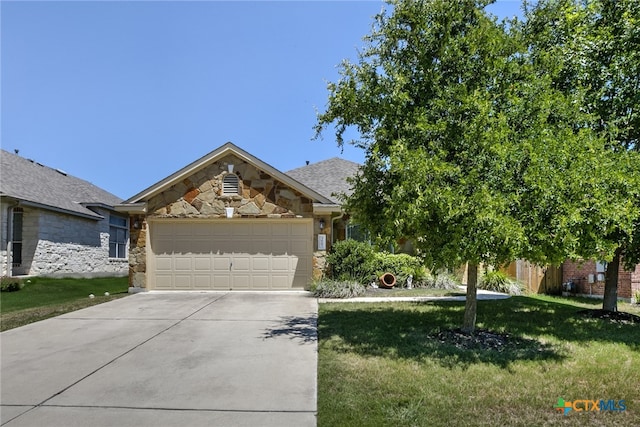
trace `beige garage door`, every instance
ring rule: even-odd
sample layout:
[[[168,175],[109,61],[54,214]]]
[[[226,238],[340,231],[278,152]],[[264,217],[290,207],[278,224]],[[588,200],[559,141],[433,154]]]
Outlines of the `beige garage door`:
[[[292,220],[272,220],[252,221],[248,220],[194,221],[155,221],[150,223],[151,248],[149,289],[164,290],[283,290],[304,287],[310,281],[312,270],[312,220],[308,219]]]

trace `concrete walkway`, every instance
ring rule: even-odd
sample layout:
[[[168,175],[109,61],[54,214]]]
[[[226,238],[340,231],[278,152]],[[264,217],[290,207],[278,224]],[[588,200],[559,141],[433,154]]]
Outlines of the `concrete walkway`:
[[[3,426],[92,426],[316,426],[317,364],[317,300],[304,293],[142,293],[1,333],[1,372],[0,421]]]
[[[321,298],[317,300],[321,303],[332,302],[343,302],[347,303],[354,302],[365,302],[369,303],[382,302],[414,302],[437,301],[466,301],[466,296],[444,296],[440,297],[428,296],[404,297],[399,297],[391,296],[387,297],[383,296],[378,296],[376,297],[357,297],[345,299],[337,299]],[[478,289],[477,292],[477,300],[497,300],[510,298],[510,295],[496,292]],[[460,286],[461,292],[466,292],[466,286]]]

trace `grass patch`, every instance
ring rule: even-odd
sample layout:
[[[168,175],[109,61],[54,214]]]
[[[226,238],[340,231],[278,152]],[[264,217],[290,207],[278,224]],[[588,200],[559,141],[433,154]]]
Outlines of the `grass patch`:
[[[30,323],[112,300],[128,295],[128,278],[123,276],[118,278],[66,279],[40,278],[32,278],[24,281],[24,287],[20,291],[0,293],[0,330],[7,330]],[[90,294],[96,295],[93,299],[88,298]],[[104,296],[105,292],[109,292],[110,296]]]
[[[510,341],[499,349],[464,345],[448,339],[446,332],[462,325],[464,303],[454,302],[346,304],[333,303],[321,304],[319,314],[318,426],[387,426],[512,425],[516,426],[547,425],[640,425],[640,396],[636,387],[640,382],[640,328],[635,324],[617,323],[581,315],[580,310],[600,308],[602,301],[540,296],[520,296],[504,300],[478,301],[478,327]],[[574,412],[566,417],[554,409],[559,397],[567,401],[583,399],[626,400],[627,411],[614,413]],[[636,306],[620,303],[619,310],[640,314]]]

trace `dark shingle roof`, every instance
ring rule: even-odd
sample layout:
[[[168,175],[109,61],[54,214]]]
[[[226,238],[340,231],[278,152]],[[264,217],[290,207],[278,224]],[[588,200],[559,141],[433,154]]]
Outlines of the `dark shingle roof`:
[[[342,193],[349,195],[352,193],[351,185],[347,181],[347,177],[352,177],[356,175],[360,166],[358,163],[353,162],[336,157],[308,165],[286,172],[286,174],[308,187],[337,203],[341,202],[335,195]]]
[[[60,171],[0,149],[0,195],[6,196],[58,210],[66,211],[73,214],[97,218],[102,218],[84,205],[101,205],[112,207],[122,201],[120,198],[84,180],[72,176]]]

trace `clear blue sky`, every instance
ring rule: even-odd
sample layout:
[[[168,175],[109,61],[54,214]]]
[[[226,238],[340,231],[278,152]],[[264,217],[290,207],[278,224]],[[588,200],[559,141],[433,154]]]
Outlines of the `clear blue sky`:
[[[358,162],[365,160],[362,152],[351,145],[339,150],[329,130],[322,140],[312,140],[317,110],[324,110],[328,96],[326,82],[338,80],[337,66],[345,57],[355,61],[364,35],[369,34],[373,17],[385,4],[380,1],[206,1],[182,2],[110,1],[4,1],[0,2],[1,35],[1,147],[10,152],[18,148],[21,155],[86,180],[122,198],[128,198],[229,141],[284,172],[304,165],[337,156]],[[499,0],[490,10],[500,17],[519,13],[520,0]]]

